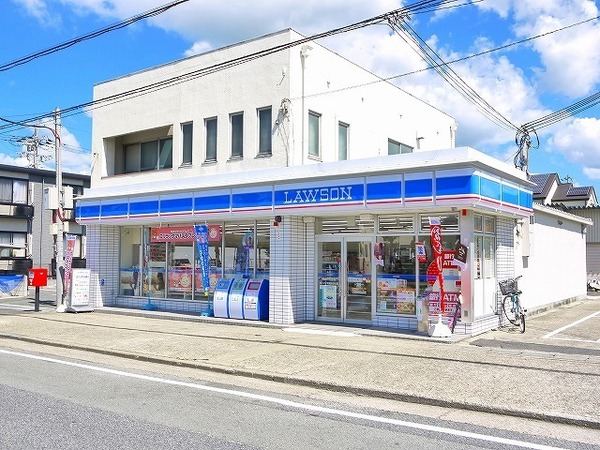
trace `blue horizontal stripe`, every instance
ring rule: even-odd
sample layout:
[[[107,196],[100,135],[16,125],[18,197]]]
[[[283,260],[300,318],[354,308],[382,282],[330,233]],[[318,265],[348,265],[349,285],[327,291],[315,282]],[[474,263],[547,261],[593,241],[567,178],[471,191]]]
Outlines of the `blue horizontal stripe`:
[[[268,191],[257,192],[243,193],[234,193],[232,196],[232,208],[246,208],[266,206],[272,207],[273,203],[273,198],[272,191],[270,190]]]
[[[518,189],[515,188],[510,186],[504,185],[502,187],[502,200],[504,203],[508,203],[516,205],[520,204],[519,203],[519,193]]]
[[[134,202],[130,202],[130,208],[129,213],[130,215],[147,214],[158,214],[159,204],[158,200],[148,200],[150,201]]]
[[[427,197],[431,197],[433,194],[433,183],[432,179],[421,179],[417,180],[405,180],[405,198]]]
[[[89,218],[95,218],[100,216],[100,205],[83,205],[76,208],[77,217],[84,219]]]
[[[488,198],[493,199],[500,201],[501,199],[501,187],[500,183],[483,177],[481,177],[480,182],[481,185],[480,190],[481,195]]]
[[[402,188],[401,181],[397,181],[377,182],[367,184],[367,194],[366,196],[367,200],[379,200],[398,199],[402,197]]]
[[[185,212],[192,211],[193,203],[192,196],[187,198],[171,199],[164,199],[160,201],[160,212],[164,213]]]
[[[477,176],[469,175],[464,176],[446,177],[441,177],[436,179],[436,195],[442,196],[447,195],[454,195],[479,194],[479,181]]]
[[[224,210],[229,210],[230,206],[230,194],[222,194],[224,195],[204,196],[206,197],[199,196],[194,198],[194,211],[201,212],[201,211]]]
[[[105,217],[126,216],[128,211],[128,203],[120,203],[118,204],[102,204],[100,209],[101,211],[101,217]]]
[[[531,192],[519,191],[519,203],[518,201],[519,206],[530,209],[533,207],[533,196]]]

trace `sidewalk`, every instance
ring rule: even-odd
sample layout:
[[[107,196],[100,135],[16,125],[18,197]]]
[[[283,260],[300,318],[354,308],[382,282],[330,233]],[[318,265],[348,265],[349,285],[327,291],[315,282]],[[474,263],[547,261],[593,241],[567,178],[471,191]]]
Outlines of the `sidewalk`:
[[[514,351],[470,345],[468,338],[455,343],[441,342],[416,335],[354,327],[339,327],[319,324],[275,325],[260,322],[240,321],[115,308],[103,308],[90,313],[57,313],[50,309],[0,315],[0,345],[9,347],[14,340],[91,351],[111,355],[294,384],[423,404],[511,415],[600,429],[599,399],[600,395],[600,356],[577,354],[551,354],[524,350]],[[493,331],[485,336],[493,338]]]

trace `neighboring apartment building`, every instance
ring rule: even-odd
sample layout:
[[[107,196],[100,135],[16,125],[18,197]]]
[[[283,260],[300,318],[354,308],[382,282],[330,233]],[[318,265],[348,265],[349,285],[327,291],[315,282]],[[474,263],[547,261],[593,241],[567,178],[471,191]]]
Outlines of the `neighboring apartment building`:
[[[288,46],[303,38],[293,30],[283,31],[102,83],[94,87],[94,100],[122,97],[121,101],[93,110],[93,152],[96,159],[90,189],[77,205],[77,220],[87,228],[87,262],[92,274],[91,307],[119,306],[203,313],[225,298],[220,294],[230,280],[268,280],[268,320],[275,323],[322,321],[411,329],[417,329],[417,300],[424,292],[442,288],[430,269],[437,250],[444,251],[444,299],[447,313],[461,292],[464,300],[459,332],[475,334],[500,324],[498,281],[524,269],[516,235],[533,214],[532,187],[524,173],[468,147],[455,148],[456,123],[453,118],[314,42]],[[581,295],[577,288],[565,289],[559,297],[532,298],[532,307]],[[195,243],[194,225],[208,226],[208,253]],[[459,243],[468,251],[462,271],[451,260]],[[219,71],[219,65],[275,48],[264,55]],[[225,316],[239,318],[240,312],[227,305]],[[434,248],[435,232],[441,230],[442,248]]]
[[[38,267],[47,268],[50,276],[55,276],[55,262],[52,212],[45,209],[43,203],[44,189],[55,186],[55,171],[6,165],[0,165],[0,276],[26,276],[30,267]],[[85,267],[85,227],[76,223],[74,209],[65,210],[65,231],[76,236],[77,240],[74,254],[73,267]],[[75,197],[81,196],[90,183],[90,175],[84,175],[63,173],[63,185],[71,187]]]

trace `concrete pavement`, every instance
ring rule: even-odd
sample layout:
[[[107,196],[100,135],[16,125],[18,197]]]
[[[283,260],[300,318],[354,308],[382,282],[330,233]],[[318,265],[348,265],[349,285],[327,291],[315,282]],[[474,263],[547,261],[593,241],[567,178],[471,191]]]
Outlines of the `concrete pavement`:
[[[413,333],[401,333],[367,328],[311,324],[284,326],[248,321],[238,321],[147,311],[105,308],[89,313],[56,313],[52,306],[43,303],[41,311],[4,309],[0,317],[0,346],[7,347],[17,340],[213,371],[364,395],[439,406],[504,414],[600,429],[600,351],[590,348],[574,353],[560,353],[480,344],[506,337],[506,331],[496,331],[477,337],[453,341],[440,341]],[[514,332],[509,338],[514,342],[526,336]],[[532,317],[528,324],[532,326],[544,317]]]

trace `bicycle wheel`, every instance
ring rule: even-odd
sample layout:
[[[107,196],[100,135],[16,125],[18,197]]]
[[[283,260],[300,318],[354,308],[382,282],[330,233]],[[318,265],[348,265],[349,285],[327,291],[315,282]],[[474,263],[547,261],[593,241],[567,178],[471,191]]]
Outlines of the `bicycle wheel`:
[[[525,331],[525,314],[522,312],[520,312],[519,317],[519,327],[520,333],[524,333]]]
[[[512,300],[512,295],[510,294],[505,296],[502,302],[502,306],[503,312],[505,316],[510,323],[514,325],[519,325],[519,318],[518,313]]]

